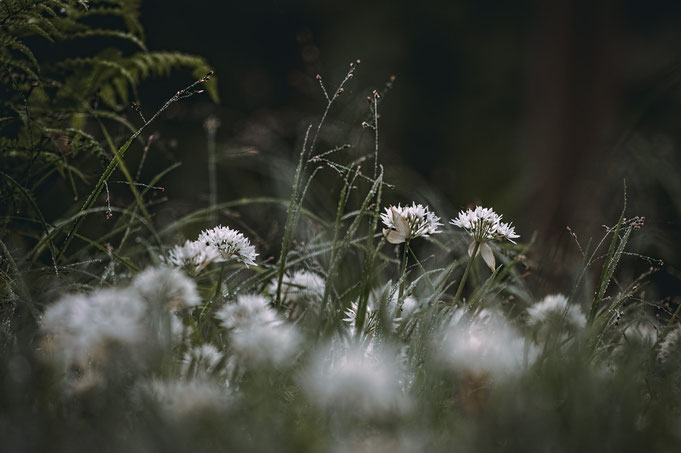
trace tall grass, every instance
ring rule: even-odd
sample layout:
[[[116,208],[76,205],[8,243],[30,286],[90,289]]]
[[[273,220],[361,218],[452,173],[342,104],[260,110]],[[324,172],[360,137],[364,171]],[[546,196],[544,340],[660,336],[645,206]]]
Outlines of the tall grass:
[[[174,167],[162,171],[140,187],[126,170],[125,153],[142,130],[170,104],[165,105],[119,148],[101,128],[114,156],[78,212],[49,226],[22,257],[1,241],[3,294],[0,375],[0,438],[7,451],[382,451],[481,451],[672,450],[680,443],[681,336],[677,313],[661,312],[643,289],[650,270],[627,280],[619,270],[642,258],[628,248],[631,238],[643,225],[642,218],[627,218],[625,189],[622,214],[593,247],[575,243],[584,260],[575,270],[578,279],[561,294],[538,294],[528,256],[543,254],[528,242],[515,244],[494,212],[468,226],[436,225],[422,214],[428,207],[398,204],[424,201],[393,199],[379,159],[379,103],[385,93],[372,91],[365,126],[373,132],[372,148],[365,152],[322,139],[326,122],[354,77],[358,63],[353,63],[342,82],[331,92],[318,76],[326,105],[318,122],[306,126],[288,199],[255,196],[218,203],[212,178],[210,205],[160,226],[154,222],[154,207],[144,198]],[[255,256],[247,232],[214,224],[224,210],[257,205],[287,211],[275,261]],[[127,209],[102,206],[100,194],[118,167],[135,195]],[[309,210],[307,195],[332,186],[338,195],[332,217]],[[81,228],[85,216],[114,210],[118,218],[109,231],[96,238]],[[54,259],[51,268],[37,264],[46,246]],[[29,285],[40,280],[51,289],[41,296]],[[170,99],[173,103],[196,88],[193,84]],[[176,239],[198,226],[203,234]],[[456,212],[437,212],[442,219],[456,218]],[[459,218],[482,212],[463,210]]]

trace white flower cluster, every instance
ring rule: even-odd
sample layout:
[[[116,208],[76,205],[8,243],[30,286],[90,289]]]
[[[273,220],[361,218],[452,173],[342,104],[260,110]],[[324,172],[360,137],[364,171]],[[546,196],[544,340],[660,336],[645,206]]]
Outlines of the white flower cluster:
[[[660,343],[659,350],[657,357],[658,361],[665,363],[669,363],[676,355],[677,361],[681,352],[681,325],[667,333],[663,341]]]
[[[42,320],[42,329],[46,336],[45,346],[66,364],[75,364],[85,367],[93,360],[100,362],[106,359],[111,346],[125,347],[131,356],[136,356],[153,346],[161,346],[176,341],[182,329],[182,322],[176,314],[177,310],[197,305],[200,301],[194,281],[188,278],[179,270],[167,268],[151,268],[137,275],[129,287],[99,290],[89,295],[78,294],[65,296],[47,309]]]
[[[223,327],[228,329],[231,347],[238,356],[244,360],[258,363],[268,363],[276,366],[283,365],[293,358],[301,341],[300,334],[294,326],[284,322],[278,316],[275,310],[270,307],[265,297],[258,295],[240,295],[235,302],[226,304],[216,314]]]
[[[533,325],[539,325],[553,319],[557,319],[564,320],[567,325],[571,327],[576,327],[580,328],[586,326],[586,318],[579,306],[575,305],[569,305],[568,300],[564,295],[560,294],[546,296],[542,301],[538,302],[528,309],[528,324]]]
[[[182,361],[182,369],[184,377],[199,376],[204,376],[212,374],[216,372],[223,358],[222,353],[213,344],[204,344],[193,348],[186,352]]]
[[[408,402],[399,385],[400,369],[397,356],[386,351],[376,354],[368,354],[356,344],[340,350],[331,346],[323,349],[313,355],[310,363],[302,375],[301,380],[302,388],[314,404],[322,408],[336,410],[340,409],[352,414],[371,415],[379,415],[394,411],[400,412],[408,408]]]
[[[319,308],[319,304],[311,304],[311,302],[321,299],[324,293],[326,283],[323,277],[313,272],[305,270],[298,270],[290,274],[285,274],[282,280],[281,291],[281,303],[289,309],[289,318],[296,318],[307,308],[315,309]],[[267,293],[272,299],[276,299],[278,282],[276,276],[267,287]]]
[[[443,224],[439,223],[440,218],[430,211],[428,207],[413,203],[412,206],[400,207],[402,205],[386,207],[384,213],[380,215],[383,222],[386,227],[383,231],[389,243],[398,244],[421,236],[426,237],[440,232],[439,227]]]
[[[180,380],[168,380],[152,379],[138,385],[136,391],[139,399],[153,401],[159,409],[160,413],[167,421],[181,423],[185,423],[200,415],[208,413],[212,414],[219,413],[229,408],[230,397],[228,389],[217,385],[212,381],[200,379]]]
[[[400,306],[397,291],[393,291],[390,299],[387,303],[387,315],[392,319],[393,327],[396,327],[410,318],[420,307],[419,301],[411,295],[404,297]],[[377,318],[381,300],[382,291],[378,290],[372,292],[369,296],[366,309],[364,331],[367,334],[372,335],[377,327]],[[358,301],[354,301],[344,312],[345,317],[343,320],[347,325],[350,332],[356,331],[356,323],[358,308]]]
[[[457,311],[450,325],[444,332],[444,341],[441,346],[439,356],[443,364],[457,371],[463,371],[493,377],[502,377],[516,374],[520,372],[536,358],[537,352],[516,331],[501,314],[485,309],[469,319],[462,310]]]
[[[475,241],[482,243],[494,239],[506,239],[514,243],[513,239],[519,238],[514,228],[510,223],[501,222],[502,216],[496,213],[490,208],[484,208],[480,206],[476,206],[473,210],[460,211],[456,219],[452,219],[450,223],[465,230],[469,234],[473,237]]]
[[[175,247],[170,251],[166,260],[169,264],[181,268],[194,275],[199,273],[212,262],[224,262],[232,260],[243,263],[247,266],[255,264],[256,253],[255,248],[243,234],[235,230],[220,225],[214,228],[202,231],[196,241],[186,241],[184,245]]]

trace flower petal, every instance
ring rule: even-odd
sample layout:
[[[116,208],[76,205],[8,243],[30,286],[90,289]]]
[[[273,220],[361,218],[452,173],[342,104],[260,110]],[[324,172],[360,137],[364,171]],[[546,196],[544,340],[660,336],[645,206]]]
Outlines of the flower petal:
[[[493,271],[495,270],[495,258],[493,253],[491,249],[487,243],[483,243],[480,247],[480,252],[483,259],[490,269]]]

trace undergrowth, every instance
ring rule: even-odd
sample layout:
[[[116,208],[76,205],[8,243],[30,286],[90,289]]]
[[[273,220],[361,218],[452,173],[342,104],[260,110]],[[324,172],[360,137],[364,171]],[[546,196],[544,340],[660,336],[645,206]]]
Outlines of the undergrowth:
[[[602,238],[584,243],[571,231],[582,262],[575,267],[576,280],[559,294],[539,294],[532,265],[535,250],[529,232],[519,232],[491,208],[473,207],[456,212],[437,212],[415,200],[396,200],[379,158],[379,108],[387,90],[372,90],[363,126],[373,133],[372,148],[356,151],[344,143],[331,143],[322,132],[360,64],[353,63],[343,80],[333,90],[318,76],[325,106],[319,119],[306,128],[288,198],[248,197],[210,205],[159,225],[150,193],[176,165],[141,183],[126,165],[125,152],[137,143],[145,127],[173,103],[197,93],[213,82],[202,59],[146,52],[134,2],[3,1],[2,143],[3,230],[0,243],[2,291],[0,335],[0,440],[13,451],[351,451],[479,451],[672,450],[680,440],[681,329],[677,315],[646,295],[647,278],[660,264],[630,249],[630,240],[645,221],[627,214],[625,185],[622,215],[607,227]],[[140,126],[133,126],[119,108],[133,97],[140,78],[162,73],[180,63],[199,70],[198,80],[173,96]],[[285,215],[276,260],[262,258],[245,230],[215,224],[215,219],[228,223],[224,211],[262,204]],[[92,57],[66,59],[38,65],[28,42],[32,36],[53,40],[95,35],[124,40],[138,46],[141,53],[124,54],[107,47]],[[54,174],[69,183],[78,200],[48,217],[42,213],[43,188]],[[110,177],[119,171],[134,200],[124,209],[107,205]],[[306,203],[311,192],[333,188],[337,201],[330,216],[311,211]],[[87,18],[109,14],[123,18],[124,31],[95,28]],[[110,228],[103,232],[85,222],[90,215],[107,216]],[[632,277],[621,269],[641,260],[651,265],[646,272]],[[124,124],[128,137],[112,137],[113,123]]]

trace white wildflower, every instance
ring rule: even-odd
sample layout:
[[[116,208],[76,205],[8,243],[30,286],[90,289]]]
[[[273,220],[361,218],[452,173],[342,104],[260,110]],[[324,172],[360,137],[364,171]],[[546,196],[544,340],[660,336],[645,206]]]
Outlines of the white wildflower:
[[[671,331],[669,331],[659,346],[659,351],[657,357],[658,361],[665,363],[669,362],[672,357],[681,355],[681,324]]]
[[[441,231],[437,228],[443,224],[439,223],[440,218],[430,211],[428,207],[413,203],[412,206],[391,206],[385,208],[385,213],[381,214],[381,218],[387,229],[383,230],[388,242],[395,244],[402,243],[421,236],[426,237]]]
[[[410,295],[404,296],[400,307],[399,299],[397,291],[392,291],[388,288],[390,300],[387,301],[386,313],[392,321],[394,327],[407,320],[413,314],[418,311],[421,305],[417,299]],[[370,334],[374,333],[378,321],[377,317],[384,292],[379,289],[371,292],[367,301],[364,332]],[[354,332],[356,328],[356,323],[358,308],[358,301],[354,301],[344,312],[345,318],[342,319],[348,326],[349,330]]]
[[[198,237],[197,242],[213,248],[218,251],[220,255],[215,262],[222,262],[232,260],[240,261],[247,266],[255,264],[255,259],[257,255],[255,248],[243,234],[235,230],[221,225],[208,230],[204,230]]]
[[[526,368],[536,357],[536,352],[533,348],[527,347],[525,339],[519,335],[503,316],[484,309],[481,313],[471,319],[465,316],[454,316],[453,321],[444,333],[444,340],[440,348],[439,356],[444,364],[458,371],[466,371],[478,374],[488,374],[492,376],[502,376],[515,374]]]
[[[492,250],[486,242],[495,239],[506,239],[511,242],[516,243],[512,240],[519,237],[515,232],[514,227],[509,223],[501,222],[502,216],[496,213],[490,208],[484,208],[480,206],[476,206],[473,210],[460,211],[456,219],[452,219],[450,223],[465,230],[473,239],[469,246],[468,251],[469,256],[472,256],[477,244],[478,252],[493,272],[495,268],[495,259]]]
[[[179,269],[164,267],[157,268],[149,268],[136,275],[132,283],[132,287],[145,301],[153,306],[160,306],[169,311],[173,309],[191,307],[198,305],[201,301],[197,291],[196,283],[191,279],[186,276]]]
[[[222,354],[213,344],[205,344],[193,348],[186,352],[183,358],[182,365],[183,374],[186,376],[192,375],[194,376],[209,375],[215,372],[223,358]]]
[[[165,381],[154,379],[139,385],[137,391],[143,399],[150,399],[157,404],[163,416],[170,421],[177,422],[191,420],[198,416],[218,413],[228,408],[229,402],[229,390],[221,387],[210,381],[198,379]]]
[[[326,348],[313,355],[310,363],[301,378],[301,384],[309,399],[317,406],[327,409],[343,409],[351,413],[360,413],[365,415],[386,413],[392,411],[401,411],[407,408],[407,401],[399,385],[400,372],[396,357],[386,352],[378,354],[367,355],[363,349],[354,346],[339,353],[332,348]]]
[[[515,239],[519,237],[515,232],[514,227],[507,223],[501,222],[502,216],[496,213],[490,208],[484,208],[480,206],[476,206],[473,210],[460,211],[457,218],[450,221],[450,223],[465,230],[476,241],[482,243],[494,239],[508,239],[511,243]]]
[[[250,326],[245,326],[232,330],[229,335],[232,349],[243,361],[259,364],[271,364],[275,366],[281,366],[291,361],[299,350],[301,337],[295,326],[287,323],[263,324],[257,323]]]
[[[144,321],[147,308],[133,291],[107,289],[88,295],[69,295],[48,307],[42,320],[42,329],[48,336],[52,350],[67,363],[77,363],[83,365],[96,356],[106,355],[108,345],[115,344],[129,346],[143,343],[146,337]]]
[[[528,323],[531,325],[538,325],[554,319],[564,320],[568,326],[580,328],[586,326],[586,318],[579,306],[573,304],[569,306],[568,300],[564,295],[560,294],[546,296],[542,301],[536,303],[528,309]]]
[[[222,325],[227,329],[232,329],[251,326],[258,324],[269,324],[279,322],[275,310],[270,307],[266,298],[260,295],[249,295],[246,294],[238,296],[235,302],[226,304],[216,312],[215,316],[222,321]]]
[[[299,270],[291,274],[285,274],[282,280],[281,289],[281,301],[283,305],[289,308],[290,312],[289,317],[294,318],[303,310],[308,306],[313,309],[319,308],[319,305],[311,303],[322,298],[325,290],[325,282],[324,278],[313,272],[305,270]],[[274,299],[276,298],[278,282],[277,277],[268,284],[267,293]]]
[[[182,246],[176,246],[168,252],[168,256],[165,260],[168,264],[182,269],[192,275],[197,275],[211,263],[220,257],[219,252],[215,248],[200,242],[187,240]]]

